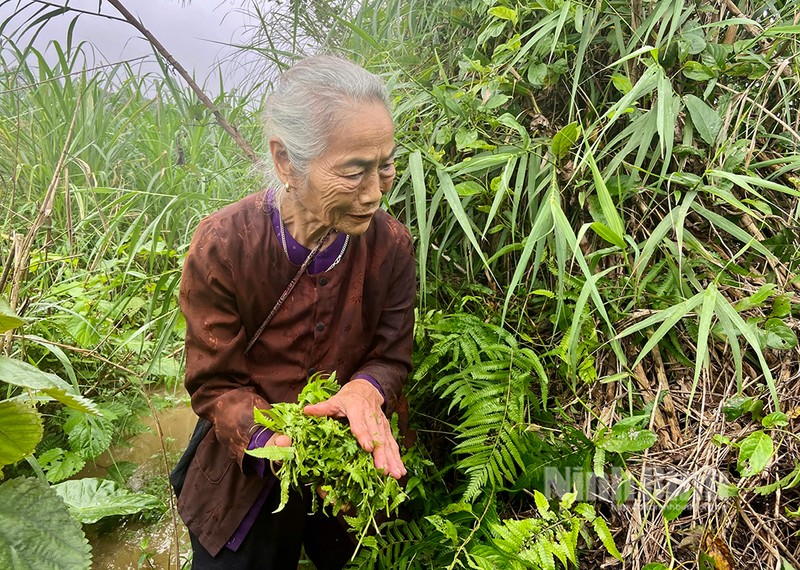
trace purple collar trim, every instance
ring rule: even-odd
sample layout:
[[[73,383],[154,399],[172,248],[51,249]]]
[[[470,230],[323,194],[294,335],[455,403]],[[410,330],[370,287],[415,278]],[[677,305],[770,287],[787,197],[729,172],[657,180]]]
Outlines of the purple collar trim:
[[[346,238],[345,233],[336,233],[336,237],[332,244],[317,254],[310,264],[307,270],[309,274],[314,274],[323,272],[333,264],[341,251]],[[285,233],[287,251],[290,262],[299,267],[312,251],[295,240],[287,230]],[[274,205],[274,191],[270,191],[268,197],[270,208],[272,212],[272,216],[273,228],[280,243],[282,244],[280,228],[280,214],[278,210]]]

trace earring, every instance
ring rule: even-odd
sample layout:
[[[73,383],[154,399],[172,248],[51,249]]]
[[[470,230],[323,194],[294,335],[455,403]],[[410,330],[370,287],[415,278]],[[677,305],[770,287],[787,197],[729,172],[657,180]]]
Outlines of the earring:
[[[284,192],[288,194],[289,193],[291,192],[291,187],[289,183],[288,182],[284,184]]]

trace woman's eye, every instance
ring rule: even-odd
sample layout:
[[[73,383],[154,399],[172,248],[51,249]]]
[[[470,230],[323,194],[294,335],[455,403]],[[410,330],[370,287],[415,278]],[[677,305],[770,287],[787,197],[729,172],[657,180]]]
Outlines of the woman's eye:
[[[394,163],[388,163],[381,166],[380,169],[382,173],[392,173],[394,170]]]
[[[362,172],[356,172],[358,173],[346,174],[345,173],[344,178],[355,181],[361,178],[363,174]]]

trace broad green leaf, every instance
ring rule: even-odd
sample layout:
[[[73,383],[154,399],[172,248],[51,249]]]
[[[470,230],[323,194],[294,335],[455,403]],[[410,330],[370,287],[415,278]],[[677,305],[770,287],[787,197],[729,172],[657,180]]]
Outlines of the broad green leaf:
[[[529,65],[527,71],[527,79],[529,83],[535,87],[540,87],[544,86],[547,80],[548,68],[546,64],[544,63],[532,61]]]
[[[557,160],[563,159],[569,152],[579,138],[581,131],[580,125],[576,122],[572,122],[561,129],[554,135],[551,144],[551,149],[554,156]]]
[[[771,318],[766,321],[764,328],[765,332],[765,339],[766,347],[778,350],[786,350],[795,348],[798,343],[797,337],[792,329],[786,325],[782,319],[775,318]]]
[[[695,61],[687,61],[684,65],[682,72],[688,78],[697,81],[706,81],[716,77],[716,72],[707,66]]]
[[[77,412],[71,412],[64,426],[64,430],[67,434],[71,448],[88,458],[95,458],[110,446],[115,429],[114,425],[110,418],[99,416],[92,416]]]
[[[760,430],[752,433],[738,444],[739,450],[739,455],[737,463],[737,468],[743,478],[755,475],[761,472],[767,465],[773,456],[774,448],[774,444],[772,439],[768,434]]]
[[[24,324],[24,320],[18,317],[5,300],[0,298],[0,333],[4,333],[10,330],[12,330]]]
[[[794,293],[787,293],[774,297],[772,309],[769,316],[774,317],[781,318],[789,316],[791,313],[791,301]]]
[[[474,129],[469,129],[462,127],[456,132],[455,139],[457,149],[461,150],[467,147],[478,140],[478,132]]]
[[[641,568],[643,569],[641,570],[668,570],[667,566],[665,564],[661,563],[650,563]]]
[[[52,487],[59,496],[64,500],[73,518],[84,524],[92,524],[105,517],[135,514],[145,510],[160,507],[162,503],[157,497],[144,493],[134,493],[120,487],[113,481],[96,478],[86,478],[77,480],[70,480],[57,484]]]
[[[58,483],[76,474],[85,466],[86,462],[82,455],[74,451],[57,448],[53,448],[36,457],[40,465],[45,472],[48,482],[53,483]]]
[[[14,463],[33,453],[43,434],[43,426],[40,414],[31,406],[18,401],[0,401],[0,467]]]
[[[510,8],[502,6],[496,6],[489,9],[488,12],[491,15],[497,18],[510,21],[516,25],[518,18],[517,12]]]
[[[657,442],[657,435],[648,429],[624,425],[623,426],[615,425],[609,430],[607,430],[601,435],[597,445],[608,452],[622,453],[637,452],[642,451],[649,448]]]
[[[788,425],[790,421],[786,413],[780,412],[772,412],[763,418],[761,423],[764,428],[769,429],[775,427],[784,427]]]
[[[0,568],[18,570],[89,570],[91,563],[90,547],[78,522],[70,516],[63,500],[44,482],[30,478],[16,478],[0,484]]]
[[[459,196],[463,197],[467,197],[477,195],[486,192],[486,190],[483,186],[472,180],[468,180],[459,183],[454,186]],[[423,205],[425,203],[423,199]]]
[[[762,401],[757,398],[750,396],[739,395],[737,394],[725,401],[722,410],[728,421],[734,421],[745,414],[750,413],[756,418],[760,416],[762,410],[764,405]]]
[[[664,506],[663,515],[666,521],[672,521],[678,518],[682,514],[692,495],[692,490],[691,488],[679,494],[673,498]]]
[[[684,100],[694,126],[701,137],[709,146],[713,146],[720,133],[722,126],[722,120],[717,112],[711,107],[698,97],[690,94],[685,96]]]
[[[0,381],[27,389],[40,391],[58,401],[73,409],[86,413],[99,414],[97,406],[91,401],[76,393],[73,387],[55,374],[44,372],[29,364],[18,360],[0,356]]]
[[[611,77],[614,86],[620,93],[624,95],[631,91],[633,86],[629,78],[626,76],[618,74],[613,74]]]

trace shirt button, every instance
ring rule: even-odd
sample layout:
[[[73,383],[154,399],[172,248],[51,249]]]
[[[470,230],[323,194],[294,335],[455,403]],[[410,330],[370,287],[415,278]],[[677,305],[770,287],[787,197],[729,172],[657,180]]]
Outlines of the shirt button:
[[[316,330],[320,332],[321,332],[324,330],[325,326],[323,323],[318,323],[316,326]]]
[[[322,286],[323,286],[327,285],[328,281],[329,280],[325,277],[321,277],[318,281],[318,283]]]
[[[314,375],[316,373],[316,369],[313,367],[312,367],[308,369],[308,375],[309,377]]]

